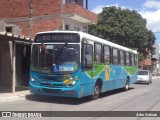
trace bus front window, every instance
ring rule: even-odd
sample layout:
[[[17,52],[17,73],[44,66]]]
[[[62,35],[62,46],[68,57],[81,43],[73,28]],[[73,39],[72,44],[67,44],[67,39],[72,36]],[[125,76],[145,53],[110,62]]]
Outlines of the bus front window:
[[[79,66],[79,55],[80,49],[79,45],[75,44],[67,44],[55,45],[51,44],[47,45],[41,44],[34,44],[32,50],[32,66],[31,64],[32,70],[38,71],[44,73],[56,74],[57,73],[69,73],[77,71]]]

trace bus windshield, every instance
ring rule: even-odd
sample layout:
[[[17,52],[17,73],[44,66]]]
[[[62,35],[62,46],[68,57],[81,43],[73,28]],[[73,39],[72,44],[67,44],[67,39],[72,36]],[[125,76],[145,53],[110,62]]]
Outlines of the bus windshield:
[[[55,74],[62,74],[71,73],[77,71],[79,66],[80,52],[80,48],[78,44],[34,44],[32,50],[32,62],[31,66],[32,70],[33,70],[44,73]]]

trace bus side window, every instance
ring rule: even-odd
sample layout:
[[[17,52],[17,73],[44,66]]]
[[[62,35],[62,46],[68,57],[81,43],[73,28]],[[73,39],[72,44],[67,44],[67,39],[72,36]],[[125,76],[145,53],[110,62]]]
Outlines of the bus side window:
[[[129,54],[130,53],[126,52],[126,65],[129,66],[130,65]]]
[[[94,50],[95,54],[94,55],[94,59],[95,63],[99,63],[98,64],[102,63],[102,55],[101,57],[102,51],[102,45],[98,43],[95,43],[95,47]]]
[[[84,44],[83,49],[83,55],[84,53],[82,62],[83,68],[84,69],[92,69],[93,67],[93,48],[91,44]]]
[[[118,49],[113,48],[113,64],[117,65],[118,63]]]
[[[131,65],[134,66],[134,54],[131,54],[131,61],[132,61]]]
[[[125,65],[125,55],[124,57],[125,54],[123,53],[125,52],[120,50],[120,65]]]
[[[134,65],[137,66],[137,55],[134,55]]]
[[[104,46],[103,50],[104,52],[104,57],[103,55],[104,63],[104,64],[108,64],[108,66],[111,62],[111,48],[108,46]]]

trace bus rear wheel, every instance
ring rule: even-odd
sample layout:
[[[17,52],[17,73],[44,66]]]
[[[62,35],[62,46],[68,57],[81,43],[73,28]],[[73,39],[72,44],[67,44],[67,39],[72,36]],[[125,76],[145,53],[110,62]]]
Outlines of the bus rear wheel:
[[[129,89],[129,79],[127,77],[126,83],[124,89],[126,91],[130,90]]]
[[[94,88],[94,92],[92,96],[92,99],[95,100],[99,98],[100,92],[100,88],[99,84],[96,84]]]

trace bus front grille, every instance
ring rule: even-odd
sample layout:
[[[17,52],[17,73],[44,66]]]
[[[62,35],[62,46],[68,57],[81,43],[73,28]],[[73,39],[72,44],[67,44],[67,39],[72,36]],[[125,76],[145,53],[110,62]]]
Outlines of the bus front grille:
[[[56,94],[60,93],[61,90],[53,89],[42,88],[43,91],[47,93],[52,93]]]

